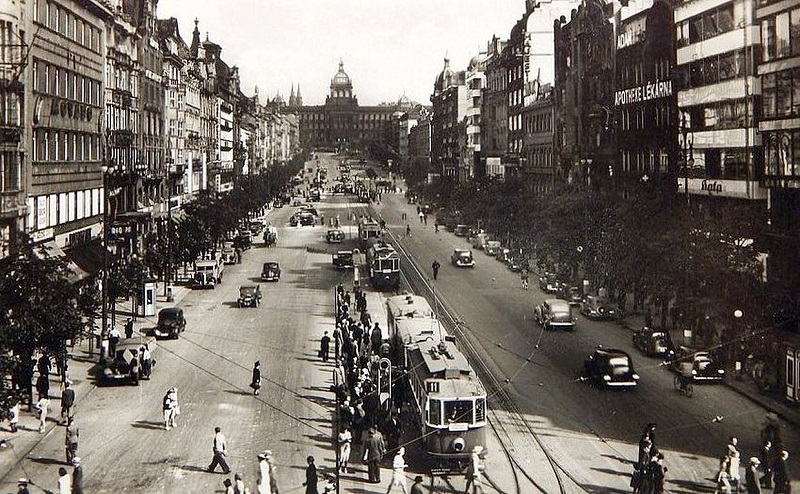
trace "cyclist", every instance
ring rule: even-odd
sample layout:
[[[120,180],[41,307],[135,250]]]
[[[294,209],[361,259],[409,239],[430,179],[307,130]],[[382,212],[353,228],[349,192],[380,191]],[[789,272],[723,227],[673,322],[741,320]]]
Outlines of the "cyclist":
[[[529,273],[527,269],[522,269],[521,274],[522,288],[526,290],[528,289]]]

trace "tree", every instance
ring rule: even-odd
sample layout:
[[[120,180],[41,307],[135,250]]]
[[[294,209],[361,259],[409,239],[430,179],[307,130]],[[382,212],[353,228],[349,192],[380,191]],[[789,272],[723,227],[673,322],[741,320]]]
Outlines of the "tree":
[[[66,264],[59,259],[50,257],[41,258],[35,254],[27,239],[23,239],[19,246],[19,256],[9,259],[0,269],[0,298],[3,302],[0,308],[0,370],[10,371],[15,376],[16,390],[9,388],[4,380],[0,382],[0,406],[6,407],[23,393],[31,403],[31,381],[34,365],[33,357],[38,352],[64,358],[66,354],[66,342],[79,340],[90,333],[93,323],[92,304],[87,302],[78,289],[69,279],[70,271]]]

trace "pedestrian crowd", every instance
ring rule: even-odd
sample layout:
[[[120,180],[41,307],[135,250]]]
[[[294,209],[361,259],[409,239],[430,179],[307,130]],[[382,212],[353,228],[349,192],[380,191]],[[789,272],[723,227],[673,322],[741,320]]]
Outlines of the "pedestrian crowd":
[[[718,468],[714,475],[715,487],[714,494],[730,494],[735,493],[760,494],[770,492],[774,494],[790,494],[790,479],[787,461],[790,455],[783,447],[777,418],[769,413],[761,431],[762,446],[758,454],[750,457],[743,466],[737,437],[731,435],[720,457]],[[649,423],[643,431],[639,441],[638,459],[634,464],[634,471],[631,482],[634,494],[662,494],[664,490],[664,482],[667,469],[664,465],[664,456],[657,448],[655,438],[656,423]],[[744,468],[744,480],[740,473]]]

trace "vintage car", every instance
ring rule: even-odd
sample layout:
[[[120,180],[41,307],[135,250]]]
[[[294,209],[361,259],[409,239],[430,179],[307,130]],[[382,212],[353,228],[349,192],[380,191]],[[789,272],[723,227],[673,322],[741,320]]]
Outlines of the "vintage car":
[[[261,276],[261,280],[266,281],[279,281],[281,274],[281,269],[279,263],[274,261],[264,262],[262,269]]]
[[[284,204],[282,199],[278,199],[280,198],[273,200],[272,207],[275,208],[282,208]]]
[[[224,269],[224,265],[221,261],[221,259],[199,259],[195,261],[194,265],[193,286],[200,288],[215,288],[215,286],[221,282]]]
[[[557,293],[561,286],[561,283],[558,279],[556,273],[546,272],[539,277],[539,288],[547,293]]]
[[[342,230],[336,229],[331,229],[327,231],[326,238],[327,243],[342,243],[345,239],[345,234]]]
[[[461,267],[474,267],[475,263],[472,254],[471,250],[467,249],[456,248],[451,256],[451,262],[454,266]]]
[[[507,257],[505,262],[508,269],[513,272],[521,272],[523,268],[523,264],[517,256],[511,255]]]
[[[487,240],[484,244],[483,248],[486,255],[492,256],[496,256],[499,251],[500,251],[502,247],[500,242],[496,240]]]
[[[669,333],[665,331],[645,326],[633,332],[632,339],[634,346],[640,350],[645,355],[671,358],[674,357],[674,347]]]
[[[181,332],[185,331],[186,323],[185,317],[182,309],[177,307],[168,307],[160,310],[158,314],[157,324],[154,330],[154,336],[158,339],[177,339]]]
[[[225,241],[223,245],[221,252],[221,257],[224,264],[237,264],[237,258],[236,251],[234,247],[234,243],[229,241]]]
[[[314,226],[316,222],[315,218],[313,214],[307,211],[301,211],[303,212],[298,212],[292,215],[290,219],[290,226]]]
[[[603,297],[592,295],[588,295],[581,300],[580,309],[581,314],[590,319],[601,320],[617,320],[621,315],[620,311],[617,305]]]
[[[506,248],[503,248],[499,249],[494,258],[500,262],[505,263],[511,257],[511,253],[510,249]]]
[[[334,266],[338,269],[351,269],[354,267],[354,263],[353,252],[348,250],[342,250],[332,255],[332,262]]]
[[[470,228],[469,225],[459,224],[458,223],[455,227],[454,232],[455,236],[462,237],[466,237]]]
[[[244,250],[249,249],[252,245],[252,235],[249,230],[245,230],[240,232],[238,236],[233,240],[233,246],[240,249]]]
[[[543,303],[537,306],[534,311],[534,320],[545,329],[561,329],[574,330],[576,322],[569,303],[563,300],[557,299],[546,299]]]
[[[263,238],[264,242],[267,247],[271,247],[277,243],[278,236],[278,232],[276,227],[270,225],[264,230],[263,234]]]
[[[640,350],[644,355],[648,356],[669,357],[671,352],[674,354],[674,347],[668,332],[661,330],[650,328],[646,326],[634,331],[632,338],[634,346]]]
[[[263,231],[265,226],[263,220],[258,219],[254,219],[249,221],[249,230],[253,236],[259,236]]]
[[[725,371],[723,367],[710,351],[699,351],[693,348],[681,346],[678,350],[671,362],[670,368],[675,372],[680,372],[682,368],[691,367],[690,371],[693,381],[710,382],[722,382],[725,376]]]
[[[638,385],[639,377],[635,372],[630,355],[622,350],[616,349],[608,349],[599,347],[585,360],[583,375],[584,379],[601,386],[612,388],[634,388]]]
[[[117,344],[115,355],[111,356],[107,360],[102,372],[100,379],[102,384],[114,385],[115,384],[131,384],[138,385],[141,377],[141,373],[140,350],[142,345],[137,338],[136,342],[124,342]]]
[[[238,306],[241,308],[244,307],[259,307],[262,297],[259,285],[244,285],[239,288]]]
[[[565,284],[567,283],[561,283],[557,292],[556,295],[559,299],[565,300],[571,305],[577,307],[581,307],[583,303],[584,297],[583,291],[580,286]]]

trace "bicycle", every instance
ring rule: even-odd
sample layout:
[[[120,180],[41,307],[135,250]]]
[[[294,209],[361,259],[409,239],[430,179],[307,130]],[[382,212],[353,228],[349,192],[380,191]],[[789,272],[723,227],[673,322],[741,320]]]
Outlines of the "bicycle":
[[[693,394],[693,386],[691,378],[687,378],[683,376],[679,375],[675,377],[673,383],[675,389],[683,394],[688,397],[691,397]]]

